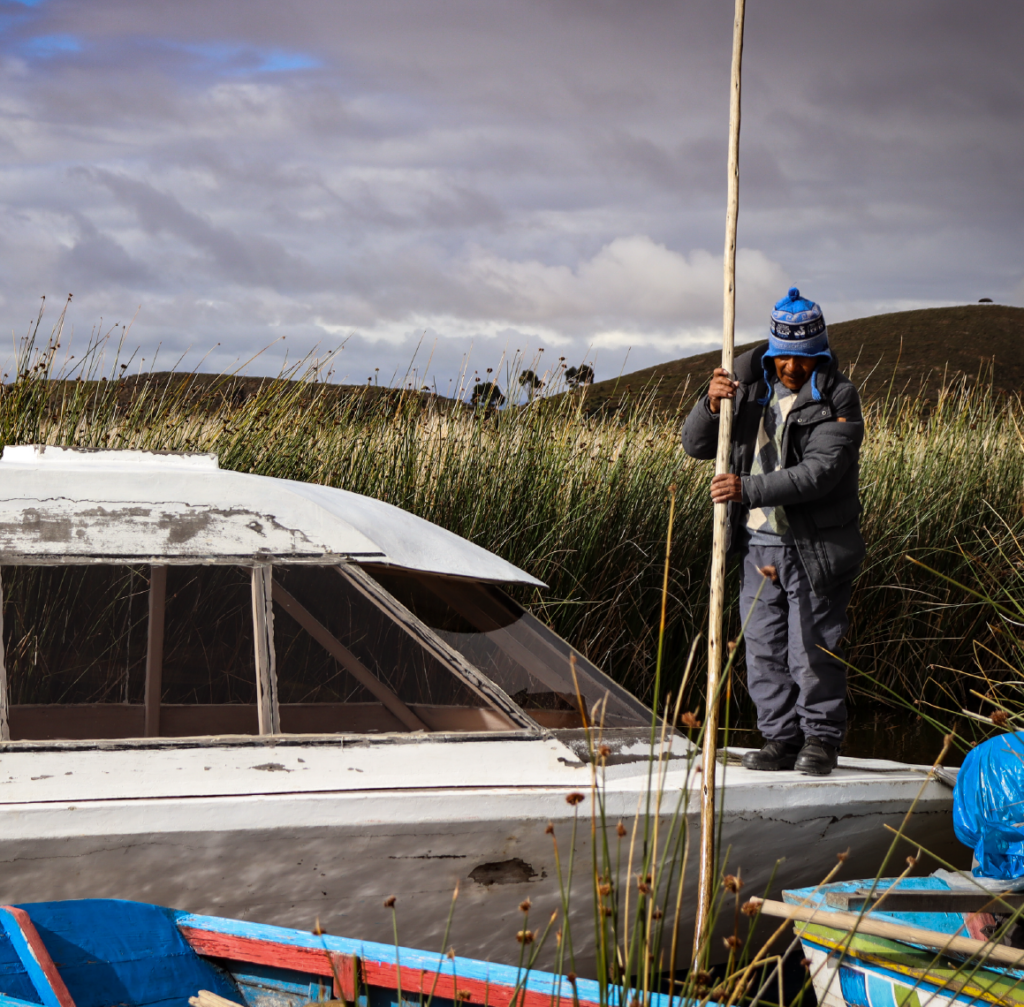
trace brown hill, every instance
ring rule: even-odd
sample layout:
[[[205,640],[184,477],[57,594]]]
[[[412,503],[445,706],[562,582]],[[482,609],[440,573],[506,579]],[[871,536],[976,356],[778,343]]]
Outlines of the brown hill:
[[[1006,395],[1024,391],[1024,308],[988,304],[915,310],[868,317],[829,325],[830,342],[845,372],[854,377],[867,397],[883,395],[889,390],[934,396],[943,381],[962,375],[972,382],[981,378]],[[614,408],[642,393],[653,396],[659,409],[672,412],[687,408],[697,392],[702,390],[722,355],[719,350],[664,363],[591,385],[586,396],[593,410]],[[756,346],[756,342],[737,347],[736,355]]]

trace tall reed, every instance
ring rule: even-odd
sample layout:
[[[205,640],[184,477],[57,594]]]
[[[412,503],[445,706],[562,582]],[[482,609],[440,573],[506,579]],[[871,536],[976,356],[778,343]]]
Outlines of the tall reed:
[[[500,410],[477,408],[411,390],[343,389],[329,382],[325,364],[304,360],[276,378],[244,384],[235,376],[135,373],[98,333],[75,359],[63,343],[63,316],[46,339],[38,326],[20,345],[16,371],[0,393],[1,442],[216,452],[224,468],[338,486],[394,503],[498,553],[547,582],[548,591],[527,592],[522,600],[592,659],[646,699],[653,685],[668,486],[677,485],[676,534],[673,538],[663,688],[676,688],[691,641],[705,630],[710,542],[709,465],[688,459],[679,443],[679,417],[657,413],[649,396],[634,396],[615,412],[592,413],[582,389]],[[906,560],[909,555],[961,580],[994,526],[1017,527],[1021,520],[1024,455],[1018,430],[1021,404],[960,383],[949,385],[936,401],[895,395],[867,408],[868,433],[862,455],[863,527],[870,551],[851,603],[850,660],[867,674],[853,679],[855,689],[877,694],[873,680],[913,697],[943,676],[934,666],[954,666],[971,658],[973,636],[985,625],[978,608],[960,605],[952,587]],[[739,621],[734,600],[727,606],[735,633]]]

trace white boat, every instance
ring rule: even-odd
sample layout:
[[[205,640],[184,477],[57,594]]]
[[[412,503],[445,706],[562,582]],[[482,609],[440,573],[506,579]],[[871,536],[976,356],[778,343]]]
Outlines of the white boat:
[[[215,456],[8,446],[0,462],[0,559],[4,595],[0,690],[0,898],[5,904],[85,898],[119,898],[175,906],[193,912],[309,929],[317,918],[328,931],[390,942],[392,922],[381,897],[397,896],[401,942],[429,948],[441,937],[453,888],[462,884],[450,940],[464,956],[514,962],[521,899],[548,913],[560,903],[549,821],[566,856],[574,814],[587,816],[577,835],[577,857],[588,857],[591,769],[583,722],[604,703],[608,822],[632,824],[649,786],[651,713],[502,590],[539,581],[484,549],[392,506],[342,490],[221,470]],[[926,836],[929,850],[954,858],[950,790],[911,765],[844,758],[830,777],[754,773],[723,762],[723,847],[752,892],[817,883],[849,846],[849,877],[872,871],[907,809],[918,801],[908,834]],[[669,809],[688,786],[694,812],[699,803],[689,741],[676,735],[664,779]],[[577,863],[572,904],[578,927],[593,925],[592,874]],[[589,942],[578,938],[577,971],[593,969]],[[688,922],[695,889],[692,855],[683,916]],[[588,797],[580,806],[566,802],[574,791]]]

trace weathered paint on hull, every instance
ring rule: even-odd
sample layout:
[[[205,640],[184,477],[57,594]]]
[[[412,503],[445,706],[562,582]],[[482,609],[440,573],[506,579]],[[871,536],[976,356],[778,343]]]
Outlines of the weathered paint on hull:
[[[0,899],[6,903],[81,898],[121,898],[168,905],[195,912],[308,929],[318,920],[329,933],[390,942],[391,917],[381,900],[396,894],[400,942],[424,948],[439,947],[453,889],[461,885],[450,941],[461,955],[510,963],[519,955],[514,933],[523,926],[518,904],[529,895],[533,902],[531,922],[545,921],[559,903],[556,868],[547,823],[553,821],[565,865],[574,814],[564,798],[574,787],[586,792],[590,773],[555,759],[559,785],[512,784],[513,776],[536,775],[553,752],[526,751],[517,771],[505,769],[505,786],[483,787],[470,781],[500,770],[473,764],[495,745],[476,750],[462,743],[464,785],[421,790],[396,787],[387,765],[404,755],[406,779],[414,771],[407,746],[357,751],[360,787],[377,781],[378,789],[327,790],[328,779],[348,783],[352,750],[278,750],[273,765],[313,764],[311,791],[299,792],[295,773],[259,771],[255,775],[281,789],[274,794],[212,793],[219,788],[245,792],[247,776],[237,767],[237,750],[195,748],[193,757],[167,758],[161,780],[149,780],[162,797],[113,797],[127,787],[129,751],[89,752],[92,799],[0,803]],[[723,842],[730,849],[729,870],[739,869],[747,884],[743,896],[763,892],[780,857],[773,889],[818,883],[835,864],[837,852],[852,849],[843,873],[853,878],[877,869],[892,840],[882,824],[898,825],[921,784],[921,776],[840,773],[827,788],[794,774],[753,774],[729,768]],[[589,800],[580,805],[573,914],[578,973],[592,975]],[[909,830],[941,856],[956,857],[947,789],[929,783]],[[647,775],[614,775],[605,788],[610,828],[621,818],[630,828]],[[681,948],[690,943],[691,902],[685,899]],[[667,791],[677,795],[685,774],[669,773]],[[249,758],[250,770],[268,765],[266,753]],[[691,860],[687,891],[695,892],[695,864]],[[205,789],[203,797],[178,795]]]

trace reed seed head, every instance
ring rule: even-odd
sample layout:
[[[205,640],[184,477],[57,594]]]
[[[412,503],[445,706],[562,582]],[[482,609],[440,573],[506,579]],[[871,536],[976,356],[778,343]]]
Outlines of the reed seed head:
[[[522,930],[517,932],[517,940],[520,944],[529,945],[535,940],[536,932],[528,930]]]
[[[606,744],[601,744],[598,749],[598,754],[602,759],[606,759],[607,757],[611,755],[611,750],[610,746]]]
[[[549,822],[545,829],[545,834],[550,835],[554,835],[555,830],[552,822]]]
[[[616,831],[617,835],[620,839],[625,837],[627,835],[627,831],[623,823],[619,821],[616,827]]]
[[[660,907],[655,907],[652,912],[652,918],[655,920],[661,920],[664,914]]]
[[[321,927],[320,922],[317,916],[312,932],[315,936],[320,936],[324,934],[324,931]]]
[[[457,990],[456,992],[455,999],[459,1001],[467,1001],[471,999],[471,992],[468,990]]]
[[[576,974],[573,972],[568,972],[565,977],[569,983],[575,985],[577,978]]]
[[[1001,727],[1005,726],[1008,720],[1008,714],[1002,710],[997,710],[991,714],[991,722],[996,726]]]
[[[917,857],[913,856],[907,856],[906,861],[908,868],[913,868],[917,863]]]
[[[738,893],[744,884],[741,878],[735,875],[728,874],[723,877],[723,888],[732,893]]]
[[[393,895],[386,897],[383,904],[387,908],[393,908],[396,903],[396,897]]]
[[[701,969],[694,975],[694,982],[697,989],[706,989],[710,984],[712,977],[710,973]]]
[[[756,916],[760,910],[761,902],[759,899],[750,899],[741,906],[741,911],[749,917]]]
[[[572,792],[566,796],[565,801],[571,806],[575,806],[582,802],[585,799],[583,794],[578,792]]]
[[[836,857],[837,861],[841,863],[845,863],[848,859],[850,855],[850,848],[847,848],[846,850],[837,854]]]
[[[682,714],[680,718],[681,725],[691,729],[699,729],[701,726],[701,722],[693,712],[687,711]]]
[[[524,913],[528,913],[530,909],[532,904],[531,900],[528,898],[519,903],[519,910]]]
[[[447,956],[450,960],[454,960],[456,956],[455,949],[452,945],[447,952]]]
[[[800,963],[805,970],[809,970],[812,963],[809,958],[803,958]]]

